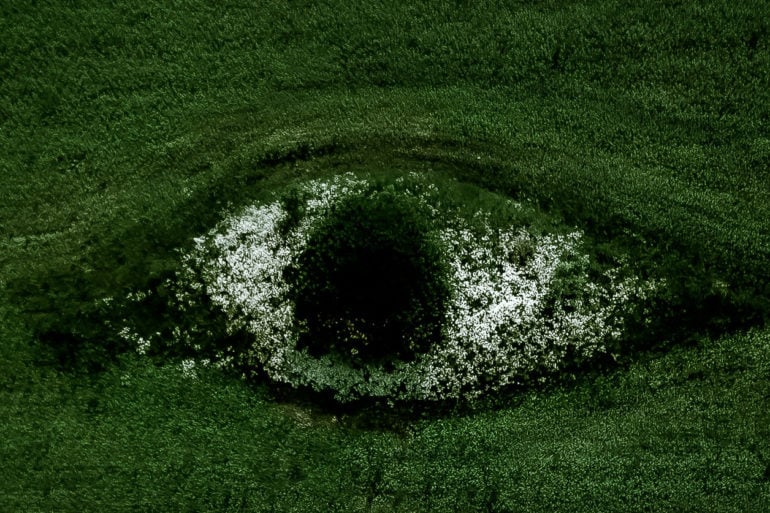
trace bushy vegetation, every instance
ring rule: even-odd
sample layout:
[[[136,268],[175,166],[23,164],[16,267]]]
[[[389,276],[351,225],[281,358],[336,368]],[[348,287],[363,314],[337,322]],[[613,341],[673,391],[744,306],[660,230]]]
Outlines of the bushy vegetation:
[[[601,266],[586,253],[582,233],[559,226],[535,209],[478,189],[485,201],[454,198],[459,185],[446,179],[435,182],[415,174],[374,182],[371,177],[349,173],[292,185],[288,192],[279,191],[274,199],[233,212],[207,233],[194,239],[196,247],[180,256],[180,270],[157,290],[135,292],[115,305],[123,320],[115,330],[141,354],[188,353],[187,365],[210,364],[250,377],[268,377],[271,382],[328,393],[340,402],[375,399],[403,402],[475,398],[547,378],[556,371],[591,363],[624,344],[628,320],[653,315],[650,299],[665,297],[665,281],[641,281],[623,261]],[[535,224],[552,227],[556,232],[541,233]],[[635,329],[643,330],[650,322],[632,323]]]
[[[414,198],[396,190],[386,190],[351,197],[334,206],[323,221],[309,236],[304,250],[286,271],[290,297],[294,304],[300,334],[297,347],[306,348],[316,357],[334,351],[355,365],[359,362],[391,360],[411,361],[420,353],[425,353],[433,342],[440,338],[446,303],[449,295],[446,266],[443,261],[443,248],[430,239],[431,223]]]
[[[113,3],[109,6],[54,1],[0,6],[0,371],[1,509],[38,511],[185,510],[310,511],[765,511],[769,502],[766,321],[770,312],[770,180],[770,51],[767,1],[639,2],[620,0],[583,2],[369,3],[320,2],[310,6],[271,2]],[[590,258],[567,274],[543,305],[577,304],[584,271],[595,277],[625,258],[646,282],[667,284],[628,317],[626,332],[589,371],[568,365],[558,384],[512,395],[489,395],[461,409],[421,410],[422,420],[374,408],[320,413],[302,400],[283,403],[258,381],[249,386],[217,368],[190,364],[189,345],[149,345],[145,334],[167,342],[193,317],[201,352],[248,350],[253,340],[229,329],[222,307],[203,293],[184,315],[168,307],[182,255],[194,250],[197,238],[240,209],[269,204],[275,190],[348,172],[436,174],[469,183],[451,190],[451,199],[473,210],[495,211],[500,195],[549,213],[526,223],[538,234],[580,229]],[[437,309],[421,312],[431,324]],[[143,346],[151,360],[133,354]],[[130,320],[135,332],[120,334]],[[392,214],[407,218],[404,205]],[[401,316],[402,327],[418,321]]]

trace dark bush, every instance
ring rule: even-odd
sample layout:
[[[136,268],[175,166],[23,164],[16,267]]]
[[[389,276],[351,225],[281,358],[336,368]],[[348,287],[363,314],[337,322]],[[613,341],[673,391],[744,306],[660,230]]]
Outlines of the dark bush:
[[[440,246],[430,235],[430,219],[415,199],[389,191],[379,191],[348,199],[335,206],[330,214],[310,236],[306,248],[287,270],[286,278],[291,288],[300,335],[299,346],[306,347],[314,355],[337,353],[353,363],[389,361],[395,359],[411,361],[417,353],[426,351],[432,342],[439,338],[449,291]]]

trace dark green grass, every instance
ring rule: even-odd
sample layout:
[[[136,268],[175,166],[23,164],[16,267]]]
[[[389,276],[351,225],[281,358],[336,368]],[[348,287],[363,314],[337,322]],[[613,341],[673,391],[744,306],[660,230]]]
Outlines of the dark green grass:
[[[208,510],[400,511],[768,511],[769,507],[768,331],[716,336],[724,331],[762,325],[770,309],[770,8],[766,2],[546,2],[254,3],[161,2],[93,7],[91,3],[47,2],[0,6],[0,326],[2,393],[0,511]],[[426,419],[395,432],[360,429],[350,422],[279,403],[213,372],[189,382],[175,369],[91,351],[100,373],[85,373],[80,352],[53,359],[34,333],[65,335],[76,326],[94,327],[100,313],[88,310],[94,299],[146,286],[174,268],[174,249],[213,225],[228,202],[244,202],[293,179],[357,169],[386,171],[389,167],[446,173],[534,203],[586,231],[598,243],[620,248],[679,278],[677,305],[648,347],[661,347],[673,331],[683,340],[701,320],[715,336],[696,347],[675,346],[670,354],[643,353],[628,368],[581,379],[574,388],[532,392],[507,405],[459,418]]]
[[[445,417],[408,423],[395,430],[357,429],[354,418],[336,417],[301,406],[276,403],[242,383],[208,370],[192,380],[174,366],[157,367],[130,357],[96,377],[73,376],[34,366],[24,329],[5,310],[3,320],[1,454],[4,463],[3,506],[7,511],[568,511],[766,511],[770,495],[770,396],[770,340],[764,331],[705,342],[699,350],[675,351],[663,357],[637,363],[624,372],[582,380],[573,387],[526,395],[514,406],[455,418]]]

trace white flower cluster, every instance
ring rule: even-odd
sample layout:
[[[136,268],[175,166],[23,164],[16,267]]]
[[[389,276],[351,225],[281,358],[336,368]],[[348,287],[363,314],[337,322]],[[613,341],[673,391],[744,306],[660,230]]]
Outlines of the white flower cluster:
[[[459,226],[443,230],[442,236],[451,265],[453,298],[448,308],[444,343],[433,356],[433,371],[420,386],[429,399],[440,395],[474,395],[482,392],[482,380],[487,387],[498,388],[517,382],[532,371],[554,371],[563,365],[570,350],[573,358],[584,360],[604,350],[606,340],[621,336],[622,318],[618,313],[625,303],[622,293],[636,280],[617,281],[607,280],[611,285],[605,288],[587,279],[588,256],[580,252],[581,233],[533,237],[524,227],[514,232],[496,232],[490,228],[482,235],[465,227]],[[560,280],[581,278],[581,291],[573,297],[559,297]],[[525,260],[519,257],[522,247],[531,249],[531,253]]]
[[[127,326],[124,326],[118,333],[119,336],[133,345],[137,353],[141,355],[145,355],[151,346],[151,340],[141,336]]]
[[[298,349],[293,307],[282,272],[303,250],[312,230],[338,201],[366,191],[370,183],[349,173],[327,180],[309,181],[299,187],[303,195],[303,216],[286,232],[287,213],[280,200],[246,209],[226,219],[218,228],[195,240],[195,249],[183,258],[185,286],[204,291],[225,314],[228,331],[247,331],[254,339],[250,350],[228,361],[266,372],[275,381],[333,391],[342,402],[364,396],[428,400],[474,396],[515,383],[531,373],[558,370],[567,355],[584,360],[602,351],[607,340],[621,336],[623,309],[646,288],[634,278],[620,279],[617,270],[602,277],[603,286],[588,278],[588,257],[580,251],[581,233],[535,236],[523,228],[500,230],[477,218],[473,223],[438,208],[432,202],[436,188],[413,177],[400,182],[401,192],[417,198],[435,224],[435,235],[443,244],[451,292],[441,339],[411,362],[396,362],[387,368],[377,363],[354,368],[332,354],[317,357]],[[579,283],[579,291],[561,295],[567,279]],[[225,347],[221,358],[232,358],[230,350]]]

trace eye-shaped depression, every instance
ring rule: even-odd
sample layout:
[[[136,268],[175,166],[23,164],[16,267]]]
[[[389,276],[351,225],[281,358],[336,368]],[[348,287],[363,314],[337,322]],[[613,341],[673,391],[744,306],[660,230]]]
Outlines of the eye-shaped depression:
[[[396,400],[435,400],[476,397],[595,357],[623,336],[624,318],[656,285],[638,279],[622,265],[597,271],[584,248],[580,231],[558,230],[549,233],[535,227],[533,209],[495,195],[494,202],[458,199],[452,185],[413,175],[379,180],[348,174],[298,183],[269,200],[232,213],[213,230],[195,239],[194,248],[186,254],[170,297],[181,306],[206,303],[221,313],[227,334],[204,357],[217,365],[265,375],[275,382],[333,393],[340,402],[375,396]],[[199,350],[195,325],[186,333],[177,329],[178,343]]]

